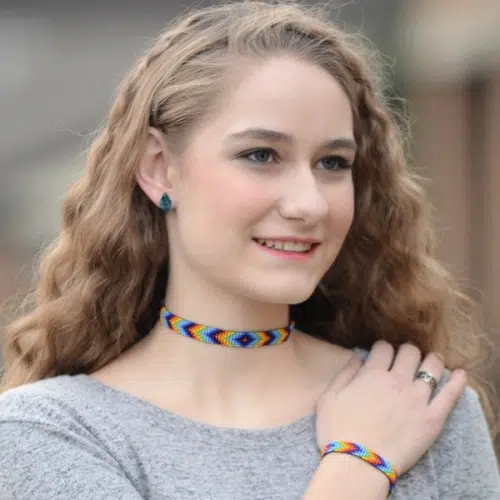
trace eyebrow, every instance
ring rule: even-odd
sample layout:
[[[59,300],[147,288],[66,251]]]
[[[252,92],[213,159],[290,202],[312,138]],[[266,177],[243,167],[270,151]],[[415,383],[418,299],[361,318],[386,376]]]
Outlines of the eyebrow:
[[[267,141],[291,143],[294,141],[294,136],[281,132],[268,129],[258,128],[250,128],[242,131],[230,134],[226,140],[250,139]],[[356,153],[357,147],[356,143],[353,139],[346,137],[338,137],[326,141],[322,146],[332,149],[349,149]]]

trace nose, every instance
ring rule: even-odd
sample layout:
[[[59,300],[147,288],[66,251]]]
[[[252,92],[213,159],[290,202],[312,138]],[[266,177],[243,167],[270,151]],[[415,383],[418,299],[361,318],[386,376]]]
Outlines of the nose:
[[[321,185],[315,177],[311,167],[308,165],[303,167],[292,169],[293,171],[287,180],[283,179],[282,186],[282,195],[280,201],[279,211],[284,218],[300,220],[309,224],[315,223],[323,218],[327,215],[329,208],[328,203],[321,189]]]

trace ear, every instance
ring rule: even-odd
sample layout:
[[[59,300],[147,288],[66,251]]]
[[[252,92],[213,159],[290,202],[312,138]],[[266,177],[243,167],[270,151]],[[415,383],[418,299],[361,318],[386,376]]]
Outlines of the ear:
[[[166,140],[163,133],[156,128],[150,127],[148,133],[145,149],[136,173],[136,178],[137,182],[143,191],[153,203],[159,206],[162,195],[166,193],[173,199],[172,195],[173,161],[172,155],[169,153]]]

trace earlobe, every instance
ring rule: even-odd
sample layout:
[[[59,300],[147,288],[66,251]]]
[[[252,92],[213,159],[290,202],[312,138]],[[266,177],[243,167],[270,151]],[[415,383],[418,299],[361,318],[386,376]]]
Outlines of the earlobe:
[[[160,130],[151,127],[149,130],[143,155],[139,163],[136,173],[136,180],[142,190],[151,201],[165,211],[167,205],[165,195],[170,199],[170,210],[172,205],[171,196],[172,187],[169,181],[168,173],[170,156],[164,135]]]

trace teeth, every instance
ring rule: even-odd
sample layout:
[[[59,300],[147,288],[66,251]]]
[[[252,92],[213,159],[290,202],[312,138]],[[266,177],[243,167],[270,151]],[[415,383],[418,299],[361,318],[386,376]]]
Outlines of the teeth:
[[[308,243],[290,242],[286,241],[257,239],[258,243],[274,249],[295,252],[306,252],[310,250],[313,244]]]

